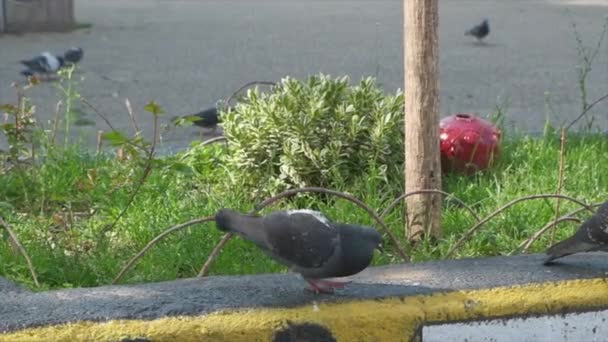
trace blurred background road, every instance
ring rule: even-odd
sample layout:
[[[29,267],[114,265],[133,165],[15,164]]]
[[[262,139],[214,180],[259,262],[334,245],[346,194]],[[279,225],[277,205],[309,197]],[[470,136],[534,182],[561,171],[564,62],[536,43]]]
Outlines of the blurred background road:
[[[15,94],[9,83],[21,79],[19,60],[33,56],[45,50],[60,53],[72,45],[82,46],[86,52],[81,66],[79,91],[119,129],[131,132],[124,100],[129,98],[136,112],[138,123],[147,135],[151,134],[152,121],[142,110],[145,103],[155,99],[169,113],[162,120],[167,124],[171,116],[192,113],[214,104],[217,99],[229,96],[240,85],[253,80],[277,81],[288,74],[298,78],[321,72],[334,76],[349,75],[354,83],[366,75],[376,76],[383,88],[390,92],[403,87],[403,12],[401,0],[325,0],[321,1],[281,0],[76,0],[76,17],[79,22],[93,24],[90,28],[67,33],[39,33],[0,36],[0,103],[14,102]],[[515,129],[527,132],[540,132],[549,112],[555,126],[575,117],[581,110],[576,67],[580,63],[573,27],[574,22],[588,48],[596,46],[608,13],[608,1],[460,0],[440,0],[440,39],[441,111],[443,116],[459,112],[475,112],[485,117],[499,104],[505,105],[507,123]],[[590,101],[608,92],[608,41],[601,47],[588,80],[588,96]],[[40,120],[46,122],[52,118],[59,91],[51,84],[42,84],[30,92]],[[177,149],[200,137],[200,128],[173,128],[164,132],[161,147],[166,150]],[[108,128],[89,108],[79,105],[77,109],[96,124],[80,126],[73,131],[88,146],[94,146],[96,131]],[[477,45],[463,32],[484,18],[489,18],[491,32],[485,45]],[[598,105],[592,113],[600,130],[607,129],[608,103]]]

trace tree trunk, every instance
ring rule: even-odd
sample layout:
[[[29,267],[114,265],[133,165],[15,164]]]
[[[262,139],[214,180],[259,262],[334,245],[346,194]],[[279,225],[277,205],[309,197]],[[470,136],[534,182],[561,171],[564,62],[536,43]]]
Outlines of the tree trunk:
[[[441,189],[441,175],[439,142],[438,53],[438,0],[404,0],[405,74],[405,84],[404,89],[405,105],[405,192],[425,189]],[[441,237],[442,233],[440,224],[441,212],[441,194],[422,194],[407,197],[407,219],[406,232],[409,240],[417,241],[425,235]]]

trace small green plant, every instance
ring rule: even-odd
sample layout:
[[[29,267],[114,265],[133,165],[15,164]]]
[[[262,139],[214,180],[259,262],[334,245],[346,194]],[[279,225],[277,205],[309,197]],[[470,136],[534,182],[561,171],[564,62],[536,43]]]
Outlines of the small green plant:
[[[282,80],[271,93],[260,93],[257,89],[248,91],[247,97],[232,110],[221,113],[224,131],[229,143],[230,153],[227,164],[257,194],[275,193],[288,187],[349,185],[357,177],[367,173],[372,167],[378,169],[387,180],[389,172],[400,170],[403,159],[403,96],[401,92],[387,96],[377,87],[373,78],[365,78],[356,86],[350,86],[347,77],[333,79],[325,75],[317,75],[302,81],[287,77]]]
[[[552,94],[549,92],[544,92],[545,121],[543,127],[543,137],[548,138],[553,138],[557,130],[554,126],[552,122],[552,117],[554,116],[555,112],[552,100]]]
[[[576,42],[577,51],[580,63],[577,67],[578,84],[581,98],[581,112],[585,112],[589,110],[591,106],[588,99],[587,83],[587,79],[592,69],[593,64],[601,48],[608,29],[608,18],[605,19],[602,30],[594,48],[585,47],[582,36],[577,28],[576,23],[572,22],[571,24]],[[587,131],[592,128],[594,121],[594,117],[590,116],[584,127]]]
[[[35,135],[33,133],[36,122],[34,115],[35,111],[35,106],[31,105],[30,101],[25,95],[25,91],[33,85],[31,84],[24,86],[14,83],[13,86],[16,90],[17,96],[17,103],[0,105],[0,113],[3,113],[8,120],[4,123],[0,124],[0,128],[6,137],[8,144],[8,152],[0,152],[2,156],[2,161],[16,161],[23,157],[29,157],[32,153]]]
[[[76,113],[73,110],[74,101],[80,99],[80,94],[76,91],[77,82],[74,78],[75,65],[62,69],[58,73],[59,77],[59,81],[56,85],[60,92],[64,100],[65,105],[64,122],[65,126],[64,137],[64,148],[67,148],[70,140],[70,128],[75,118],[72,116]]]

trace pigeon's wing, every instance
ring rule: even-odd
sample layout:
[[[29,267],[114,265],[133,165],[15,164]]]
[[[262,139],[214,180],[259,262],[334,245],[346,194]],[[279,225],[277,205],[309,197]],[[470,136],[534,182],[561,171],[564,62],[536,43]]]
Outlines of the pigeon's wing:
[[[482,34],[483,29],[483,25],[478,25],[471,29],[471,34],[475,36]]]
[[[602,228],[602,230],[606,231],[608,234],[608,201],[606,202],[605,202],[598,208],[596,212],[596,216],[598,217],[600,222],[599,223]]]
[[[476,37],[479,38],[485,37],[489,32],[489,26],[488,22],[485,20],[480,24],[476,25],[469,30],[465,32],[465,35],[471,35]]]
[[[595,215],[584,223],[584,226],[586,226],[586,230],[584,233],[577,231],[576,235],[579,235],[579,239],[589,239],[592,243],[600,245],[608,244],[608,202],[605,202],[598,208]]]
[[[62,56],[61,59],[54,55],[48,52],[44,52],[42,55],[44,62],[44,68],[45,68],[47,72],[54,72],[58,70],[61,66],[63,60]]]
[[[329,220],[319,212],[305,211],[286,211],[276,212],[263,218],[265,243],[270,253],[283,263],[301,268],[320,268],[335,254],[339,246],[339,233]]]

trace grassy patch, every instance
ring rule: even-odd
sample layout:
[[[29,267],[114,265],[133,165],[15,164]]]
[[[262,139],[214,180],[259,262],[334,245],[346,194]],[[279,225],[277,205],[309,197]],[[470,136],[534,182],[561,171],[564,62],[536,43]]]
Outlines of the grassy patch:
[[[193,148],[182,154],[161,159],[164,166],[174,163],[188,166],[192,172],[179,172],[167,167],[154,167],[122,217],[110,231],[104,232],[128,203],[141,171],[141,160],[120,160],[111,154],[96,155],[73,148],[50,150],[32,166],[17,166],[5,171],[0,178],[0,213],[12,226],[31,256],[44,288],[81,287],[109,284],[127,260],[166,228],[194,218],[212,215],[221,207],[231,207],[243,211],[250,211],[254,205],[250,195],[223,163],[226,151],[222,143]],[[494,169],[469,177],[446,175],[443,189],[462,199],[482,218],[510,200],[526,195],[555,192],[558,174],[559,138],[553,135],[541,138],[522,137],[504,141],[500,162]],[[221,236],[212,223],[206,223],[174,233],[151,249],[125,277],[125,282],[156,281],[195,276]],[[518,245],[555,217],[555,200],[537,199],[515,205],[489,222],[456,253],[457,257],[496,255],[518,252]],[[598,135],[569,135],[567,142],[564,194],[590,202],[605,201],[608,179],[608,138]],[[212,269],[212,274],[243,274],[286,271],[256,248],[240,239],[234,239],[224,248]],[[447,199],[443,213],[444,239],[435,243],[425,242],[410,251],[414,262],[443,258],[449,249],[475,221],[468,211]],[[380,213],[403,190],[399,181],[389,185],[372,171],[349,186],[335,189],[354,194]],[[311,196],[302,196],[293,200],[280,202],[272,208],[307,207],[323,210],[332,219],[371,225],[375,224],[364,211],[344,200],[329,200]],[[24,260],[9,243],[7,235],[0,235],[0,275],[31,286],[32,282]],[[400,205],[386,217],[387,224],[398,236],[403,237],[403,224]],[[389,245],[387,253],[374,259],[377,265],[400,261]],[[577,224],[565,223],[559,226],[558,239],[571,234]],[[533,246],[532,251],[541,251],[549,245],[548,234]],[[576,204],[563,200],[560,212],[564,214],[578,208]]]

